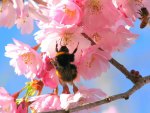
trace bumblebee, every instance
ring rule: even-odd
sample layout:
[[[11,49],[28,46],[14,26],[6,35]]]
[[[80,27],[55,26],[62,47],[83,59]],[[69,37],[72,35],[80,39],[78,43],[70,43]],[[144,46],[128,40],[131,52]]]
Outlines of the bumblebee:
[[[75,54],[77,51],[79,43],[78,44],[77,46],[72,53],[69,53],[69,48],[68,50],[67,46],[61,46],[59,50],[58,47],[57,41],[56,43],[56,49],[57,55],[56,53],[55,60],[56,74],[59,78],[60,83],[63,87],[63,93],[70,93],[69,91],[69,87],[68,89],[67,83],[71,83],[69,84],[73,85],[73,89],[74,93],[78,91],[78,89],[73,82],[73,81],[77,76],[77,67],[73,64],[71,63],[74,62],[74,58]]]
[[[139,11],[138,13],[139,13],[141,17],[139,18],[141,21],[140,28],[145,28],[149,22],[150,17],[149,14],[149,13],[146,7],[142,7]]]

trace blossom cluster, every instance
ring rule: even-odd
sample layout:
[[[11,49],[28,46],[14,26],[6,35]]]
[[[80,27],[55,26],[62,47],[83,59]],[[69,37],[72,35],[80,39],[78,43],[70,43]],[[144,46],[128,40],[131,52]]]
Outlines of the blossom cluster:
[[[111,58],[113,53],[123,51],[133,43],[137,39],[138,35],[131,32],[129,28],[134,26],[135,21],[142,16],[139,12],[142,7],[146,7],[148,11],[150,11],[149,0],[31,0],[27,1],[21,0],[2,0],[0,3],[0,26],[11,27],[16,24],[23,34],[32,32],[34,28],[34,20],[36,20],[37,25],[40,30],[36,32],[34,36],[37,46],[33,47],[17,40],[13,38],[14,44],[9,44],[4,48],[6,49],[5,56],[11,58],[10,65],[14,67],[16,74],[23,75],[27,78],[33,80],[37,79],[41,80],[44,85],[56,90],[59,84],[60,80],[56,72],[56,68],[53,62],[57,53],[56,48],[56,43],[59,49],[64,45],[69,49],[69,53],[72,53],[76,47],[78,47],[75,55],[74,64],[77,68],[77,78],[73,81],[79,82],[81,78],[88,80],[100,76],[104,72],[106,72],[109,68],[109,61]],[[60,94],[60,96],[57,95],[57,91],[53,94],[48,94],[35,97],[28,99],[25,98],[17,107],[11,107],[16,105],[14,105],[13,97],[6,92],[5,94],[0,94],[0,96],[5,95],[9,97],[12,105],[8,106],[2,105],[0,109],[5,111],[8,110],[12,113],[16,109],[22,108],[27,110],[28,109],[19,106],[30,106],[32,110],[39,112],[44,112],[50,110],[64,109],[68,109],[78,105],[73,103],[81,104],[92,101],[96,101],[100,97],[104,97],[105,95],[102,91],[94,89],[84,89],[79,88],[74,94]],[[27,101],[33,101],[31,105],[27,105]],[[39,91],[39,83],[35,89]],[[36,50],[40,47],[40,52]],[[5,90],[2,87],[1,90]]]

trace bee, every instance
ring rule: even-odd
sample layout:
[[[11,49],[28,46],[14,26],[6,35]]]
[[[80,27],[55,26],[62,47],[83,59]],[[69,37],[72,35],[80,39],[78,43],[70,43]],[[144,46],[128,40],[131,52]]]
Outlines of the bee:
[[[139,11],[138,13],[139,13],[141,17],[139,18],[141,21],[140,28],[145,28],[149,22],[150,17],[149,14],[149,13],[146,7],[142,7]]]
[[[74,93],[78,91],[78,89],[73,82],[73,81],[77,76],[77,69],[76,65],[72,64],[72,62],[74,62],[75,53],[77,52],[78,47],[79,43],[78,42],[77,46],[72,53],[69,53],[69,50],[66,45],[64,46],[61,45],[60,49],[58,49],[58,45],[56,41],[56,53],[57,51],[55,58],[55,59],[56,75],[58,76],[60,84],[63,86],[63,93],[70,93],[69,90],[68,85],[67,87],[67,83],[71,83],[69,84],[73,85],[73,89]]]

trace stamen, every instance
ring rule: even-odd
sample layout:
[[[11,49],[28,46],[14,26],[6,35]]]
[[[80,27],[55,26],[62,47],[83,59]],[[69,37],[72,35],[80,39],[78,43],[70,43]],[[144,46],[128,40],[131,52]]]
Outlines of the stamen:
[[[24,62],[24,63],[30,65],[28,64],[33,64],[35,57],[35,55],[33,53],[29,52],[27,53],[25,53],[21,55],[22,59]]]
[[[64,45],[67,45],[72,41],[71,38],[73,34],[74,33],[64,33],[63,37],[63,41]]]
[[[76,13],[76,10],[71,10],[68,8],[67,7],[65,4],[64,9],[66,14],[71,17],[74,17]]]
[[[88,5],[92,12],[97,13],[101,11],[102,9],[102,5],[100,1],[101,0],[90,0],[89,3],[89,5]]]

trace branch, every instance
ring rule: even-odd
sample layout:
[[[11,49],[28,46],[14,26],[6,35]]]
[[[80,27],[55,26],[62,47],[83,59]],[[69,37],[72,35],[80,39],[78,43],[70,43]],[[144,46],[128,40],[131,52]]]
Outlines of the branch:
[[[44,113],[69,113],[78,111],[91,108],[101,105],[106,104],[119,99],[125,99],[125,100],[129,99],[130,96],[142,87],[147,84],[150,83],[150,75],[145,77],[143,77],[140,75],[136,76],[129,71],[121,64],[114,59],[113,58],[108,61],[113,65],[125,75],[128,79],[132,81],[133,85],[134,84],[132,88],[127,91],[126,92],[111,96],[106,98],[102,100],[99,100],[95,102],[91,103],[86,103],[82,105],[72,108],[71,108],[67,111],[63,110],[59,110],[47,112],[41,112]],[[92,45],[96,45],[96,44],[89,36],[84,33],[81,34],[92,43],[90,44]],[[101,48],[98,49],[102,50]]]
[[[142,77],[140,76],[137,77],[132,74],[121,64],[113,58],[112,58],[108,61],[113,65],[125,75],[126,77],[127,78],[133,82],[131,83],[134,83],[135,84],[138,80],[139,79]]]
[[[106,104],[119,99],[123,99],[127,100],[130,96],[142,87],[147,84],[150,83],[150,74],[149,76],[143,77],[138,80],[138,82],[136,82],[132,88],[127,91],[123,93],[111,96],[106,98],[102,100],[98,100],[98,101],[92,103],[88,103],[78,106],[74,108],[72,108],[67,111],[63,110],[59,110],[47,112],[41,112],[44,113],[69,113],[78,111],[91,108],[101,105]]]
[[[113,58],[112,57],[109,61],[110,63],[123,73],[126,77],[127,78],[130,80],[131,80],[132,83],[136,83],[139,78],[141,78],[141,76],[138,77],[138,78],[134,76],[134,75],[129,72],[131,71],[129,71],[121,64]],[[86,34],[85,33],[81,33],[85,38],[91,42],[91,45],[96,45],[96,43]],[[101,48],[98,49],[103,50]]]

